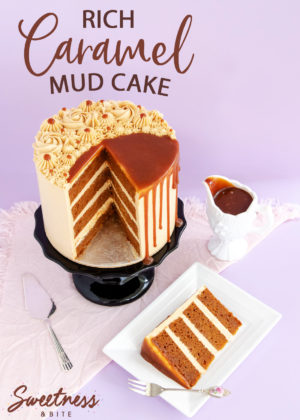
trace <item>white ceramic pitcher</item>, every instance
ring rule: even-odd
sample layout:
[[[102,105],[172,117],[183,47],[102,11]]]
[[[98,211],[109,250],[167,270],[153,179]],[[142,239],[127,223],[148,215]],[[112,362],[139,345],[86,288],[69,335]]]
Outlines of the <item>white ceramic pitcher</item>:
[[[217,175],[211,175],[203,183],[205,187],[207,196],[206,209],[207,216],[211,227],[214,233],[213,237],[209,240],[208,247],[210,253],[220,260],[227,261],[231,261],[238,260],[246,254],[248,249],[248,245],[245,237],[248,232],[253,228],[253,224],[256,217],[256,213],[258,206],[258,200],[256,194],[248,187],[235,180],[229,179],[225,177]],[[214,197],[217,191],[225,187],[226,185],[221,186],[218,190],[216,187],[217,180],[224,181],[224,184],[228,183],[228,186],[233,186],[244,190],[250,194],[253,200],[246,211],[235,215],[225,213],[215,204]],[[215,179],[215,184],[213,183]]]

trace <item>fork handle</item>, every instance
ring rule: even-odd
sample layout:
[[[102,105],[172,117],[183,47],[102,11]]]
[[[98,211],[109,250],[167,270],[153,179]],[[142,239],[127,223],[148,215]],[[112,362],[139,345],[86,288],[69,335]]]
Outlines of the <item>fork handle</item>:
[[[219,398],[225,397],[231,394],[231,392],[221,386],[211,386],[211,387],[204,389],[189,389],[169,388],[160,388],[163,390],[160,392],[167,391],[186,391],[200,393],[212,396],[212,397]]]
[[[193,389],[177,388],[163,388],[163,391],[184,391],[200,393],[206,393],[206,390],[200,389]]]
[[[59,341],[48,319],[46,319],[45,322],[50,335],[52,340],[61,366],[63,370],[68,371],[72,369],[73,365],[67,355]]]

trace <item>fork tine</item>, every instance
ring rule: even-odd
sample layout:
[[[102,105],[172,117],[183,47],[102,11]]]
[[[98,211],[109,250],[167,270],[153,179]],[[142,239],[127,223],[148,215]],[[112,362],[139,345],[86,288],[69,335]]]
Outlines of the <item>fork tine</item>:
[[[141,391],[144,392],[146,392],[147,388],[146,387],[138,386],[140,385],[130,384],[129,382],[128,386]]]
[[[128,381],[128,386],[132,386],[134,388],[142,390],[142,391],[146,391],[147,387],[146,389],[147,385],[137,384],[129,382]]]
[[[141,385],[146,386],[146,383],[141,381],[129,378],[128,381],[129,382],[134,382],[132,383],[137,384]]]
[[[144,396],[146,395],[145,391],[140,390],[140,389],[129,387],[129,389]]]

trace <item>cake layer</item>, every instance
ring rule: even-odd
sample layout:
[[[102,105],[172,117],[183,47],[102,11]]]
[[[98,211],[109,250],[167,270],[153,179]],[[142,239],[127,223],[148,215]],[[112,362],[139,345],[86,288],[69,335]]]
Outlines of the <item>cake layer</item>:
[[[115,205],[115,203],[114,202],[114,207],[117,214],[125,232],[128,240],[130,242],[134,249],[138,256],[139,254],[140,256],[140,246],[139,241],[136,237],[134,233],[133,233],[128,224],[127,221],[123,216],[119,210]]]
[[[181,338],[174,334],[172,330],[168,327],[164,330],[170,337],[177,347],[185,356],[194,367],[200,374],[205,373],[205,370],[201,365],[193,356],[186,345],[184,343],[181,339]]]
[[[76,249],[77,257],[78,257],[83,254],[86,249],[92,240],[96,235],[104,224],[112,214],[114,210],[112,202],[106,212],[101,215],[96,222],[93,227],[83,239],[77,246]]]
[[[109,187],[102,192],[96,200],[87,210],[77,222],[75,223],[74,228],[74,233],[75,239],[78,235],[88,223],[96,213],[103,205],[107,200],[108,198],[112,197],[112,190],[109,183]]]
[[[238,329],[241,325],[241,322],[216,298],[213,295],[207,288],[197,297],[209,310],[224,326],[225,328],[229,330],[231,334],[235,334]]]
[[[89,232],[94,226],[99,218],[109,210],[109,208],[114,202],[111,196],[110,196],[97,211],[78,235],[75,239],[75,243],[76,247],[78,246],[83,239],[87,236]]]
[[[226,338],[218,329],[204,314],[198,307],[195,303],[191,303],[191,305],[184,310],[183,313],[209,342],[218,350],[222,349],[228,341]]]
[[[189,350],[193,356],[200,364],[206,370],[210,364],[213,360],[214,356],[202,343],[186,324],[182,318],[178,318],[178,319],[172,322],[169,327],[174,333],[183,343]]]
[[[127,191],[129,195],[133,200],[135,199],[136,191],[134,187],[130,182],[123,171],[121,170],[120,166],[116,163],[114,159],[108,151],[106,149],[106,158],[108,163],[111,170],[115,176],[120,182]]]
[[[116,177],[110,168],[110,177],[113,187],[114,191],[115,191],[131,214],[134,219],[136,219],[136,208],[134,200],[126,194],[128,192],[127,191]]]
[[[85,206],[81,211],[76,217],[77,218],[73,219],[73,224],[76,225],[78,221],[84,217],[84,216],[88,211],[95,203],[98,199],[106,190],[111,189],[111,183],[109,179],[108,178],[102,186],[98,189],[91,199],[87,202]]]
[[[98,175],[96,178],[81,196],[75,203],[72,207],[72,215],[74,220],[75,220],[85,207],[99,190],[102,188],[105,183],[109,178],[109,169],[106,165],[103,171],[100,170]]]
[[[170,378],[187,388],[190,387],[184,376],[177,370],[174,367],[152,342],[149,338],[145,338],[142,344],[141,353],[142,357],[154,366],[160,371]]]
[[[101,151],[91,162],[86,168],[85,170],[78,178],[73,184],[69,191],[70,204],[71,203],[72,203],[76,197],[88,182],[90,179],[94,174],[101,166],[105,160],[105,152]]]
[[[138,227],[135,220],[134,221],[133,217],[116,192],[114,191],[113,193],[116,206],[123,217],[126,221],[129,226],[136,236],[138,239]]]
[[[163,331],[155,337],[152,338],[152,341],[155,345],[167,359],[174,368],[176,370],[184,377],[189,387],[194,386],[199,379],[201,375],[197,369],[193,365],[184,354],[177,346],[169,335],[166,331]]]

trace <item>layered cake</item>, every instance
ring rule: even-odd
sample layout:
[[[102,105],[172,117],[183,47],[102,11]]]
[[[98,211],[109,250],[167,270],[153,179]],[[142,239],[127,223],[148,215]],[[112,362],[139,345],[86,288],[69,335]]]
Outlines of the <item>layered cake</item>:
[[[144,339],[141,350],[141,354],[146,360],[163,373],[186,388],[190,388],[194,386],[200,378],[206,371],[214,359],[224,347],[234,336],[242,324],[209,290],[207,287],[203,286],[179,308],[148,335]]]
[[[148,111],[143,107],[127,101],[102,101],[95,102],[88,100],[83,102],[76,108],[62,108],[59,112],[42,123],[34,144],[34,160],[36,167],[46,234],[52,245],[63,255],[72,260],[77,260],[87,249],[91,241],[110,217],[117,217],[123,228],[136,259],[149,263],[152,255],[159,251],[170,239],[177,219],[177,193],[179,162],[179,146],[173,130],[158,111]]]

